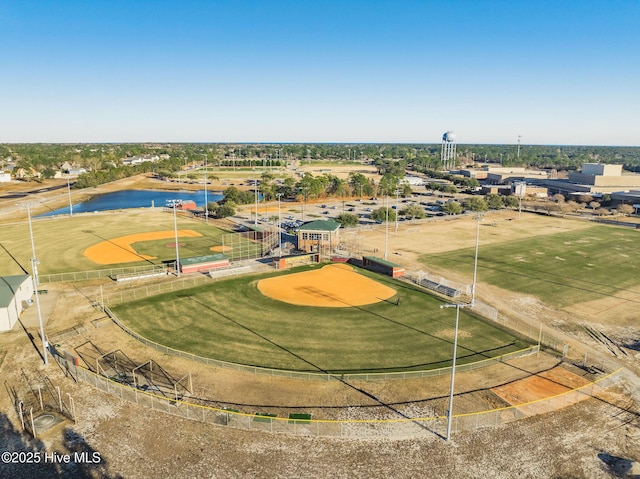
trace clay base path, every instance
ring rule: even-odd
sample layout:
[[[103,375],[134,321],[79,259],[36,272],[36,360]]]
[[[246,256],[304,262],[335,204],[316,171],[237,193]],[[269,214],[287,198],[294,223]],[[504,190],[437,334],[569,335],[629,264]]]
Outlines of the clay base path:
[[[138,254],[131,245],[137,242],[164,239],[175,238],[175,231],[171,230],[160,231],[127,235],[98,243],[86,249],[82,254],[95,263],[103,265],[125,263],[154,259],[157,257]],[[178,237],[198,237],[203,235],[191,230],[178,230]]]
[[[258,284],[258,288],[261,293],[271,298],[296,305],[322,307],[350,307],[371,304],[388,299],[396,294],[395,290],[355,272],[351,266],[343,264],[331,264],[317,270],[293,274],[261,280]]]

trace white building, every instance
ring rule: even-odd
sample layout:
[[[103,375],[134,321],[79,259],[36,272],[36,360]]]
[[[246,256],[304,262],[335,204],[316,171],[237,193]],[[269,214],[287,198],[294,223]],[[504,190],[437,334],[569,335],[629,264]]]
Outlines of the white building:
[[[423,178],[418,177],[414,176],[407,176],[402,179],[401,178],[401,183],[404,183],[409,185],[410,186],[424,186],[425,183]]]
[[[10,173],[0,172],[0,183],[5,182],[10,182],[11,180],[11,175]]]
[[[30,275],[24,275],[8,276],[0,277],[0,331],[8,331],[12,329],[34,293],[33,282]]]

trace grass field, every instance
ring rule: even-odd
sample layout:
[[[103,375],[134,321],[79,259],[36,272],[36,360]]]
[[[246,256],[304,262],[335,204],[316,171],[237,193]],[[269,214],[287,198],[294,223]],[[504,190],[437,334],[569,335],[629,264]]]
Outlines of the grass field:
[[[173,215],[157,210],[137,210],[121,213],[107,213],[91,215],[78,215],[53,219],[38,219],[33,221],[33,231],[37,257],[40,262],[39,269],[40,274],[103,269],[112,266],[95,264],[81,254],[85,249],[99,242],[130,234],[174,229]],[[31,248],[28,222],[0,225],[0,275],[22,274],[21,266],[31,273]],[[184,244],[180,250],[181,257],[211,254],[210,247],[221,245],[221,236],[225,232],[216,227],[186,218],[178,218],[178,229],[190,229],[200,233],[202,237],[180,238],[179,243]],[[157,257],[158,259],[114,265],[120,267],[143,265],[150,262],[157,264],[175,259],[175,247],[167,247],[167,243],[174,243],[173,239],[137,243],[133,245],[138,253]]]
[[[537,236],[508,242],[483,246],[481,235],[478,259],[478,281],[491,284],[512,291],[536,296],[552,306],[565,307],[611,295],[630,289],[640,294],[640,265],[637,260],[640,255],[640,233],[636,231],[605,226],[594,226],[583,230]],[[466,275],[470,283],[473,277],[474,247],[441,253],[422,255],[419,260],[431,269],[454,271]]]
[[[398,296],[372,305],[348,308],[322,308],[298,306],[274,300],[262,295],[256,286],[259,279],[274,275],[305,271],[313,267],[301,267],[282,273],[238,278],[201,287],[128,303],[113,308],[117,315],[130,327],[148,339],[180,350],[215,359],[270,368],[306,371],[355,372],[374,372],[439,368],[450,365],[455,318],[455,310],[439,308],[443,301],[407,284],[361,270],[358,271],[399,291]],[[477,361],[522,349],[530,344],[510,333],[470,315],[463,308],[461,312],[458,357],[461,363]],[[394,303],[399,295],[401,302],[399,307]]]

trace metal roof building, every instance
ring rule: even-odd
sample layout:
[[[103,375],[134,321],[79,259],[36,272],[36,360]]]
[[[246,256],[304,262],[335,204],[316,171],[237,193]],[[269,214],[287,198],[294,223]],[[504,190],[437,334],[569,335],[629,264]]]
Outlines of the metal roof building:
[[[5,276],[0,278],[0,331],[8,331],[12,329],[26,305],[34,293],[32,280],[30,275],[26,275]]]

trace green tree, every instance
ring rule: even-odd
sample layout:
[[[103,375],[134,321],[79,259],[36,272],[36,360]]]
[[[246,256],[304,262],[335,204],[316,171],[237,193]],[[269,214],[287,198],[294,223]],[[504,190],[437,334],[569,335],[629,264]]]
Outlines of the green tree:
[[[394,209],[390,208],[381,207],[371,212],[370,218],[377,222],[381,222],[384,223],[387,219],[387,210],[388,212],[388,221],[391,222],[395,221],[396,213]]]
[[[386,195],[393,196],[398,187],[399,181],[398,177],[394,175],[386,173],[380,180],[379,185],[380,191],[382,195]]]
[[[486,201],[482,197],[474,196],[464,200],[463,203],[464,208],[476,212],[480,212],[485,211],[488,209]]]
[[[513,195],[508,195],[510,196],[503,197],[503,201],[506,207],[511,208],[518,208],[520,203],[520,201],[518,197]]]
[[[338,222],[344,227],[350,227],[358,225],[359,221],[357,215],[349,213],[342,213],[336,217],[337,222]]]
[[[349,175],[348,182],[355,194],[361,196],[365,195],[369,196],[373,194],[372,193],[371,185],[369,181],[366,176],[360,173],[352,172]]]
[[[46,167],[41,173],[41,177],[44,179],[50,179],[54,177],[56,172],[56,171],[49,167]]]
[[[448,214],[458,214],[462,213],[463,209],[462,205],[459,203],[455,201],[445,203],[442,208],[442,211]]]
[[[411,219],[413,218],[420,219],[425,217],[426,215],[424,210],[421,206],[413,204],[414,205],[409,205],[403,208],[399,212],[399,214],[406,217]]]
[[[495,194],[490,194],[486,196],[485,200],[488,208],[491,209],[501,209],[505,206],[503,201],[502,196]]]
[[[235,203],[228,201],[222,204],[213,202],[208,204],[209,215],[215,218],[224,218],[236,215]]]

